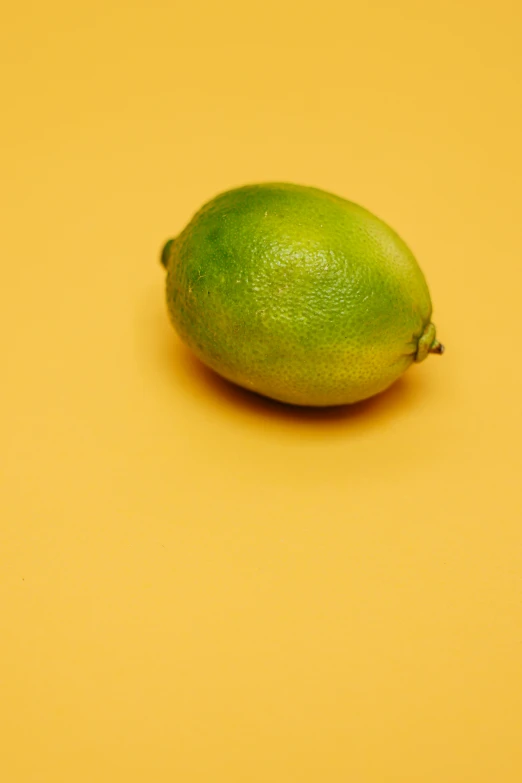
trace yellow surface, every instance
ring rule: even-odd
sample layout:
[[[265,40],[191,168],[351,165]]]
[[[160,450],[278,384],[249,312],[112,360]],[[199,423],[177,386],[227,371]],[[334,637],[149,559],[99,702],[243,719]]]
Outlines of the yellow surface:
[[[0,34],[2,75],[1,264],[0,779],[6,783],[517,783],[522,779],[522,511],[520,498],[522,365],[520,361],[522,121],[521,6],[513,0],[284,3],[51,2],[5,6]],[[448,352],[412,369],[389,393],[352,410],[306,413],[256,399],[209,376],[182,349],[167,321],[158,249],[207,198],[234,185],[277,179],[316,185],[361,203],[392,224],[412,246],[430,282],[437,327]]]

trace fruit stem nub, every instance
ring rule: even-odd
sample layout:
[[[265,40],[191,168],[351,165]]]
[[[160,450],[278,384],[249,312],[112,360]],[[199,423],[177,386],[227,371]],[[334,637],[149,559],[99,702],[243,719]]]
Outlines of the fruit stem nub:
[[[444,353],[445,349],[444,345],[439,342],[435,340],[429,350],[429,353],[437,354],[441,355]]]
[[[164,245],[161,253],[160,260],[163,266],[167,269],[170,253],[171,247],[175,239],[169,239]]]

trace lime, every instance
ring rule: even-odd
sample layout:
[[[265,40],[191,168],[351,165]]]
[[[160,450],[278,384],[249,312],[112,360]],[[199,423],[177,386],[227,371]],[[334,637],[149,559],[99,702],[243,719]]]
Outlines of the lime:
[[[432,305],[425,278],[409,248],[389,226],[361,206],[315,188],[278,183],[245,186],[225,192],[203,206],[177,238],[167,241],[162,253],[162,262],[167,269],[167,299],[170,318],[180,337],[207,366],[236,384],[276,400],[299,405],[326,406],[357,402],[385,390],[414,362],[443,351],[431,322]]]

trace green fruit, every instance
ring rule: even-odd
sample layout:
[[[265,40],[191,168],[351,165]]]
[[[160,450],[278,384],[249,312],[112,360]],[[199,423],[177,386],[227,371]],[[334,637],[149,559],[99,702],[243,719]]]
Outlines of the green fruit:
[[[202,207],[178,237],[165,243],[161,261],[167,269],[167,297],[170,319],[182,339],[203,362],[225,378],[268,397],[299,405],[325,406],[356,402],[387,389],[414,361],[421,362],[429,352],[442,353],[443,348],[435,338],[435,328],[431,321],[432,306],[425,278],[410,250],[391,228],[362,207],[319,189],[288,184],[260,184],[235,189],[220,195]]]

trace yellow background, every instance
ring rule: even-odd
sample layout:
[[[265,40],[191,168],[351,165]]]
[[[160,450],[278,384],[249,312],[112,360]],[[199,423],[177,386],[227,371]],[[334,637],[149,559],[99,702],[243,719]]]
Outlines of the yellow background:
[[[2,78],[0,256],[1,269],[0,778],[8,783],[512,783],[522,780],[522,509],[520,500],[522,371],[520,359],[522,122],[521,6],[513,0],[318,2],[59,2],[13,3],[3,11],[0,52]],[[390,392],[354,409],[307,413],[263,401],[211,377],[181,347],[167,320],[158,250],[206,199],[232,186],[271,179],[324,187],[363,204],[392,224],[413,248],[429,280],[439,334],[448,352],[412,369]]]

